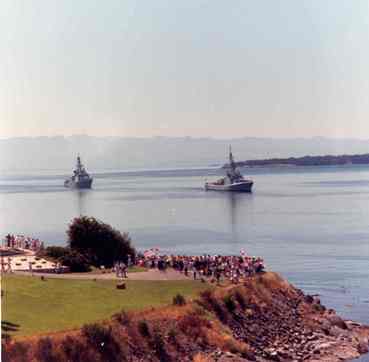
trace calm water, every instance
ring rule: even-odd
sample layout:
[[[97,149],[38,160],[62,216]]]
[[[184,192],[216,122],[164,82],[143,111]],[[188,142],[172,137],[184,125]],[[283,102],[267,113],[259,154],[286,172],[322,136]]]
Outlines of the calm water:
[[[242,248],[250,254],[263,256],[269,268],[282,274],[306,292],[320,295],[324,303],[336,309],[346,317],[369,323],[369,167],[346,166],[338,167],[252,169],[247,171],[256,182],[253,194],[234,194],[206,191],[202,189],[205,178],[212,179],[219,171],[210,169],[95,173],[93,189],[82,192],[66,190],[63,186],[64,173],[41,172],[36,175],[10,174],[0,176],[0,231],[2,236],[9,232],[29,235],[42,238],[48,244],[65,244],[65,231],[72,218],[81,214],[95,216],[119,229],[130,233],[136,247],[142,249],[155,246],[164,251],[189,254],[214,253],[238,254]]]

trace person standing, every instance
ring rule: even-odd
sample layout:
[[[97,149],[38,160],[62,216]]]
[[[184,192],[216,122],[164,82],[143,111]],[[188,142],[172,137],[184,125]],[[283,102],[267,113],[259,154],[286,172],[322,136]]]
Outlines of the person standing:
[[[7,272],[11,273],[12,271],[11,263],[11,259],[12,258],[8,257],[7,270]]]
[[[124,278],[128,278],[127,273],[127,265],[124,263],[122,263],[122,277]]]
[[[3,257],[1,257],[1,273],[4,273],[5,271],[5,262]]]

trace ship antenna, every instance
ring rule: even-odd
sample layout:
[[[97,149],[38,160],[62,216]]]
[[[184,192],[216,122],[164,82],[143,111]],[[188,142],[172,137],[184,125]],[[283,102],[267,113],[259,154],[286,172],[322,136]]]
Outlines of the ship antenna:
[[[234,168],[234,162],[233,158],[231,145],[229,145],[229,159],[230,167],[233,168]]]
[[[77,169],[80,169],[82,165],[81,164],[80,156],[78,152],[77,157]]]

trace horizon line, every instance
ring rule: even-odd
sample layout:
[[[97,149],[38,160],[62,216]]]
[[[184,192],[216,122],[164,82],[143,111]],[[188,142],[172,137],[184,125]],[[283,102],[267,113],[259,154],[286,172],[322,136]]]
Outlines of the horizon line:
[[[79,137],[94,138],[102,139],[103,138],[126,139],[140,140],[157,139],[182,139],[205,140],[216,140],[221,141],[249,139],[257,139],[261,140],[265,139],[282,140],[314,140],[318,139],[325,140],[344,140],[365,141],[369,141],[369,138],[350,137],[320,136],[250,136],[219,137],[211,136],[192,136],[188,135],[182,136],[165,136],[161,135],[143,136],[126,136],[108,135],[98,136],[94,135],[82,134],[60,135],[48,135],[26,136],[0,136],[0,141],[13,140],[33,139],[48,138],[50,139],[55,138],[75,138]]]

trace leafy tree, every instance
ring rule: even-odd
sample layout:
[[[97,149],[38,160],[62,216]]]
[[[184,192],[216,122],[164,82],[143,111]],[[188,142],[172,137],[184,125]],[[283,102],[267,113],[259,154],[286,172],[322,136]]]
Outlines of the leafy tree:
[[[63,265],[68,266],[71,272],[86,272],[90,271],[90,267],[88,258],[83,254],[75,250],[67,248],[67,252],[61,257],[58,259]]]
[[[49,246],[44,249],[42,254],[40,255],[42,256],[51,257],[49,258],[57,259],[61,258],[68,254],[70,250],[68,248],[60,246]]]
[[[135,250],[131,245],[131,239],[127,233],[122,233],[114,229],[109,225],[102,222],[92,217],[83,216],[74,219],[70,225],[67,232],[68,236],[68,242],[71,249],[76,251],[85,256],[92,265],[97,266],[104,265],[108,267],[111,267],[115,261],[120,260],[127,262],[129,254],[133,259],[135,255]]]

